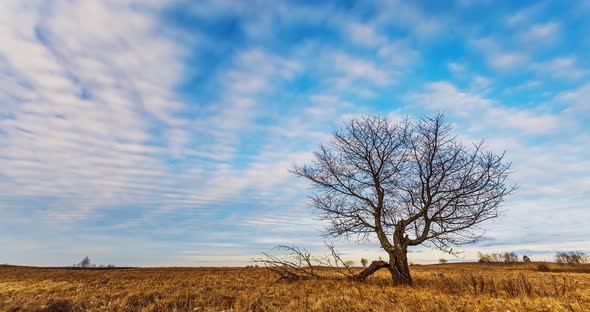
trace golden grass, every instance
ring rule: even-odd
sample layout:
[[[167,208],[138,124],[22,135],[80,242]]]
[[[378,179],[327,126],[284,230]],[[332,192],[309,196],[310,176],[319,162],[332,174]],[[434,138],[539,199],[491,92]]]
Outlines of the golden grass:
[[[382,270],[363,283],[340,280],[312,280],[289,283],[285,282],[275,283],[276,277],[264,268],[159,268],[92,270],[39,268],[0,266],[0,311],[223,311],[481,311],[590,311],[590,274],[573,271],[588,271],[589,267],[563,267],[553,264],[548,265],[553,272],[538,272],[534,263],[514,265],[468,263],[421,266],[413,266],[412,271],[415,281],[415,287],[391,287],[387,271]]]

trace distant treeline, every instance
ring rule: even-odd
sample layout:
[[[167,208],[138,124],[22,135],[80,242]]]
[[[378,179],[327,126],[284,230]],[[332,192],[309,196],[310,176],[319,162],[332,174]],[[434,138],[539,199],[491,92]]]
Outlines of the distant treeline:
[[[554,262],[561,264],[567,264],[571,265],[589,263],[590,261],[590,257],[584,253],[579,251],[567,251],[563,252],[557,252],[554,258]],[[497,253],[485,254],[478,251],[478,258],[480,263],[516,263],[521,261],[519,256],[514,252]],[[526,255],[522,255],[522,262],[531,262],[531,259]]]

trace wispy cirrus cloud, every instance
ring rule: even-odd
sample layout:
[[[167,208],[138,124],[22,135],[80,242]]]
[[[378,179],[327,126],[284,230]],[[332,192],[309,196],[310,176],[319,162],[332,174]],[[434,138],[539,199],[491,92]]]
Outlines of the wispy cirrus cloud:
[[[183,120],[176,115],[184,108],[171,91],[182,73],[180,62],[184,50],[159,31],[147,8],[147,13],[132,9],[129,3],[119,2],[107,3],[85,2],[75,6],[57,2],[48,9],[43,5],[30,5],[8,2],[3,5],[11,7],[3,10],[2,36],[3,76],[12,81],[18,81],[22,88],[15,93],[8,89],[10,113],[0,121],[3,160],[2,175],[11,181],[11,187],[5,190],[13,195],[60,197],[59,205],[48,213],[75,218],[83,216],[104,205],[151,199],[149,190],[156,180],[166,176],[166,169],[159,157],[167,154],[166,139],[154,145],[154,127],[157,123],[164,129],[182,129]],[[17,92],[25,92],[29,95],[25,99]],[[102,30],[113,27],[107,36]],[[149,55],[142,52],[149,48]],[[84,23],[80,18],[86,16]]]

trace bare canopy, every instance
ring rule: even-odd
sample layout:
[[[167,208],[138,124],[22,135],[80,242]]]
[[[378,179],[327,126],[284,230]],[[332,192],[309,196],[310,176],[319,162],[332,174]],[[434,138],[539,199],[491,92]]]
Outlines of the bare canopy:
[[[346,122],[341,130],[334,133],[332,140],[319,148],[312,163],[304,166],[294,166],[292,172],[311,181],[314,188],[312,203],[323,219],[329,221],[327,234],[333,236],[346,236],[355,235],[365,239],[377,238],[381,246],[389,254],[389,261],[376,261],[358,278],[363,279],[378,269],[388,268],[395,284],[412,284],[407,258],[408,247],[426,244],[451,253],[453,246],[470,243],[478,239],[483,233],[478,227],[479,223],[498,216],[498,208],[505,196],[511,193],[516,187],[506,185],[510,164],[503,161],[503,154],[498,155],[486,150],[481,142],[470,146],[463,145],[453,134],[451,125],[445,122],[442,113],[432,117],[413,122],[407,119],[397,123],[389,118],[378,116],[361,117]]]

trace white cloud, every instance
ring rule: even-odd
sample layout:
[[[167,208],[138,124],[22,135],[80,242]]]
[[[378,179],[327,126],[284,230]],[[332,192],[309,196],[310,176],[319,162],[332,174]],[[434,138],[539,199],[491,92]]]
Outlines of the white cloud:
[[[403,40],[397,40],[393,41],[388,41],[378,49],[378,54],[383,60],[385,64],[390,64],[401,70],[405,70],[412,66],[415,62],[419,55],[419,52],[412,48],[407,41]]]
[[[489,89],[492,83],[492,82],[489,78],[478,75],[475,75],[472,82],[471,83],[470,88],[470,92],[473,93],[479,94],[488,92]]]
[[[568,110],[574,113],[590,113],[590,106],[589,102],[590,96],[590,83],[587,83],[574,90],[570,91],[566,91],[562,92],[555,97],[554,101],[569,104]]]
[[[489,56],[488,60],[491,65],[497,68],[502,69],[511,69],[522,66],[527,63],[527,58],[526,54],[518,52],[496,52],[498,53],[493,53]]]
[[[346,33],[350,39],[354,42],[364,45],[369,46],[375,46],[380,44],[386,40],[382,35],[378,34],[374,26],[370,24],[366,24],[355,22],[351,22],[346,25]]]
[[[507,24],[514,27],[519,26],[525,23],[529,22],[539,14],[545,7],[546,3],[541,2],[534,5],[527,7],[516,12],[506,18]]]
[[[405,28],[418,37],[423,38],[432,38],[433,36],[442,32],[446,29],[445,25],[449,25],[440,17],[427,14],[418,8],[404,1],[396,0],[383,0],[378,3],[380,12],[376,20],[380,25],[397,25]]]
[[[334,95],[329,95],[318,94],[310,96],[310,101],[314,104],[304,109],[304,112],[316,116],[331,116],[338,115],[338,112],[345,108],[349,108],[353,106],[352,104],[341,100],[338,96]]]
[[[552,59],[548,61],[535,63],[531,65],[532,70],[549,77],[561,78],[570,79],[579,79],[587,75],[588,71],[582,68],[578,65],[575,57],[568,56],[570,57],[559,57]]]
[[[522,83],[518,84],[513,87],[505,88],[505,89],[501,91],[505,94],[512,94],[516,92],[529,92],[533,89],[537,88],[542,85],[542,82],[541,82],[537,80],[529,80]]]
[[[472,42],[470,43],[481,52],[485,58],[487,63],[493,67],[503,70],[511,70],[525,66],[528,62],[529,57],[525,52],[519,51],[509,51],[502,48],[498,40],[493,37],[485,37],[470,41]]]
[[[377,50],[377,54],[381,59],[380,61],[386,66],[393,66],[397,68],[408,68],[415,60],[418,56],[418,52],[410,46],[408,40],[400,38],[393,40],[382,34],[378,31],[379,27],[374,23],[366,23],[350,22],[345,19],[340,27],[348,38],[355,43],[368,47],[373,48]]]
[[[354,57],[340,52],[336,52],[331,57],[332,60],[336,69],[345,75],[341,79],[341,83],[348,85],[357,79],[366,80],[380,86],[388,85],[391,81],[390,74],[384,70],[380,69],[376,64],[368,60]]]
[[[529,80],[522,84],[522,87],[527,88],[534,88],[540,86],[542,83],[539,81],[533,80]]]
[[[418,105],[424,107],[445,109],[450,110],[461,116],[467,117],[474,111],[480,111],[490,106],[491,104],[491,100],[467,93],[462,92],[458,90],[451,84],[447,82],[435,82],[425,85],[425,91],[421,93],[412,93],[407,96],[408,100],[415,105]]]
[[[557,38],[559,32],[560,24],[556,22],[548,22],[546,23],[541,23],[532,25],[527,31],[522,34],[523,40],[533,42],[550,42]]]
[[[479,95],[461,91],[451,84],[447,82],[435,82],[426,85],[424,92],[412,93],[406,97],[413,105],[446,111],[467,119],[476,119],[480,121],[479,127],[500,128],[504,128],[518,130],[523,133],[534,134],[539,134],[550,133],[559,127],[559,118],[548,114],[537,114],[527,111],[503,106]]]
[[[302,69],[298,62],[272,54],[260,49],[247,49],[237,53],[230,68],[219,77],[223,92],[220,100],[216,103],[212,103],[208,109],[206,118],[195,121],[195,126],[203,133],[210,135],[210,141],[193,149],[192,153],[211,159],[226,161],[230,160],[235,156],[240,137],[255,127],[253,123],[261,110],[262,103],[258,100],[260,96],[272,94],[285,81],[293,79]]]
[[[457,62],[451,62],[447,64],[448,69],[454,74],[458,74],[464,72],[465,68],[466,67],[462,64]]]

